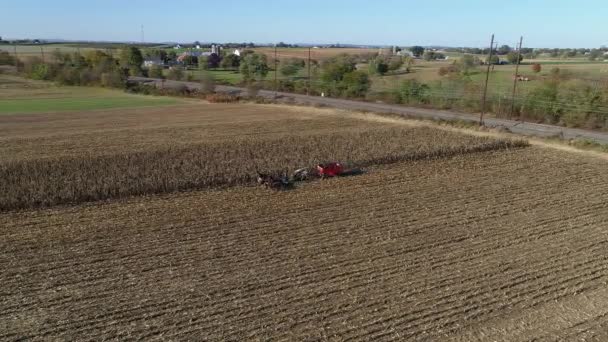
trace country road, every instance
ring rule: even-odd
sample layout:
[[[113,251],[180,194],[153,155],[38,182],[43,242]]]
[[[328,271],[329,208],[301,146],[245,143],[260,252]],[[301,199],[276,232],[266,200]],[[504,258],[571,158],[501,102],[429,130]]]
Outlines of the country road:
[[[281,98],[290,98],[296,101],[310,104],[323,105],[334,108],[396,114],[416,118],[452,121],[479,122],[479,116],[477,115],[438,110],[369,102],[331,98],[290,93],[279,92],[275,95]],[[582,138],[592,140],[604,144],[608,144],[608,133],[541,124],[494,118],[484,118],[484,124],[488,127],[495,128],[504,127],[513,133],[544,138],[551,137],[559,137],[566,139]],[[129,77],[130,81],[145,83],[153,83],[159,85],[163,82],[165,87],[174,87],[178,85],[184,85],[191,89],[200,89],[200,83],[192,82],[164,80],[140,77]],[[231,86],[217,85],[216,92],[246,93],[247,89]],[[267,90],[259,90],[259,96],[273,99],[276,92]]]

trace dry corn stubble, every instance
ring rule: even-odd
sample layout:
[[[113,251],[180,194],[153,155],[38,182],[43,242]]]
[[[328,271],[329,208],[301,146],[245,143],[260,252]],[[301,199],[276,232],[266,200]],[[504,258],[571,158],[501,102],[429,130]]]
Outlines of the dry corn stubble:
[[[102,155],[91,154],[80,156],[9,161],[0,164],[0,208],[4,210],[108,199],[136,195],[251,184],[257,171],[276,173],[303,167],[310,167],[322,162],[336,160],[354,168],[410,160],[446,157],[468,153],[526,146],[526,142],[467,136],[426,128],[391,127],[387,128],[353,128],[336,133],[284,135],[280,137],[254,135],[206,143],[191,143],[152,148],[148,150]]]

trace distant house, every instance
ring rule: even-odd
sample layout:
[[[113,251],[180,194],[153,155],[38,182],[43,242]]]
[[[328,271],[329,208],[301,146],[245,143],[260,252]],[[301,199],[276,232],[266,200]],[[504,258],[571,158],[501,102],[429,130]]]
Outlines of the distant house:
[[[153,66],[163,66],[164,64],[164,62],[159,58],[151,58],[144,60],[144,64],[143,62],[144,67],[149,68]]]
[[[201,49],[201,46],[200,45],[196,45],[196,47],[195,48],[199,50]]]
[[[179,44],[176,44],[174,47],[174,49],[180,49],[183,47]]]
[[[402,56],[414,57],[414,55],[411,51],[407,50],[402,50],[397,52],[397,55]]]
[[[194,57],[200,58],[201,57],[207,57],[211,55],[213,53],[211,52],[191,51],[186,51],[178,56],[177,59],[178,62],[183,63],[187,57],[191,56]]]
[[[239,49],[235,49],[233,53],[235,55],[240,57],[241,55],[241,51]]]

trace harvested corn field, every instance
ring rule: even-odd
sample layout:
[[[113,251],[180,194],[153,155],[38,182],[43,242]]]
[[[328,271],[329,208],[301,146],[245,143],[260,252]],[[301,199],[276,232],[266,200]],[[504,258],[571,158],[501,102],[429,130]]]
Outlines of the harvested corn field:
[[[191,136],[182,136],[178,143],[174,143],[168,138],[164,144],[145,140],[158,136],[156,127],[152,131],[134,132],[144,137],[139,143],[140,149],[135,149],[128,141],[133,139],[133,129],[122,129],[117,132],[111,132],[114,136],[107,148],[103,145],[108,137],[102,132],[79,135],[40,137],[35,141],[24,142],[25,138],[7,139],[4,147],[7,157],[0,165],[0,209],[14,209],[109,199],[137,195],[226,186],[253,184],[257,171],[278,173],[333,160],[339,160],[353,167],[364,167],[401,161],[445,157],[469,153],[527,146],[525,142],[469,136],[426,128],[392,127],[388,125],[354,120],[341,128],[335,127],[331,132],[320,128],[318,120],[305,120],[291,119],[296,121],[294,127],[300,133],[247,134],[247,129],[255,133],[273,125],[266,122],[241,126],[240,135],[229,129],[227,134],[207,140],[204,136],[194,137],[197,127],[187,127]],[[224,124],[208,123],[196,133],[203,134],[213,131],[217,134],[228,127]],[[180,136],[182,128],[164,131],[166,135],[174,138]],[[51,150],[38,149],[39,139],[45,139]],[[95,139],[99,140],[93,149],[89,142]],[[63,152],[55,153],[59,146],[63,146]],[[73,145],[76,151],[65,146]]]
[[[274,193],[255,188],[234,187],[230,189],[128,199],[108,203],[1,214],[2,237],[0,244],[2,298],[0,314],[0,339],[31,338],[81,340],[121,339],[206,340],[481,340],[494,341],[540,339],[605,340],[608,321],[608,247],[608,203],[606,162],[560,152],[531,148],[462,155],[447,159],[421,160],[375,167],[366,176],[315,182],[296,191]]]
[[[355,340],[497,341],[516,340],[606,340],[608,321],[608,187],[607,160],[529,146],[522,141],[481,138],[444,130],[396,124],[390,120],[360,120],[366,116],[332,110],[236,104],[213,105],[196,102],[180,106],[28,115],[0,116],[0,145],[4,212],[0,212],[0,340],[236,340]],[[307,182],[293,191],[273,191],[248,185],[255,170],[279,171],[330,160],[364,166],[367,172],[359,176]]]

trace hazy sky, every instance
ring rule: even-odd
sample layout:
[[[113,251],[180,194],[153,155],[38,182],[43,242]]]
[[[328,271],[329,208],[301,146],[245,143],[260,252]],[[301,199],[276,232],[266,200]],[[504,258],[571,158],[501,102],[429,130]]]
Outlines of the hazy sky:
[[[269,43],[282,41],[293,43],[352,43],[357,44],[479,46],[488,45],[490,35],[495,32],[498,43],[514,45],[520,35],[524,36],[524,45],[531,47],[597,47],[608,44],[608,0],[496,0],[492,1],[470,0],[281,0],[256,1],[252,0],[89,0],[21,0],[15,1],[1,0],[0,36],[7,38],[57,38],[79,40],[101,40],[140,41],[140,26],[144,25],[146,41],[213,42],[244,42]]]

